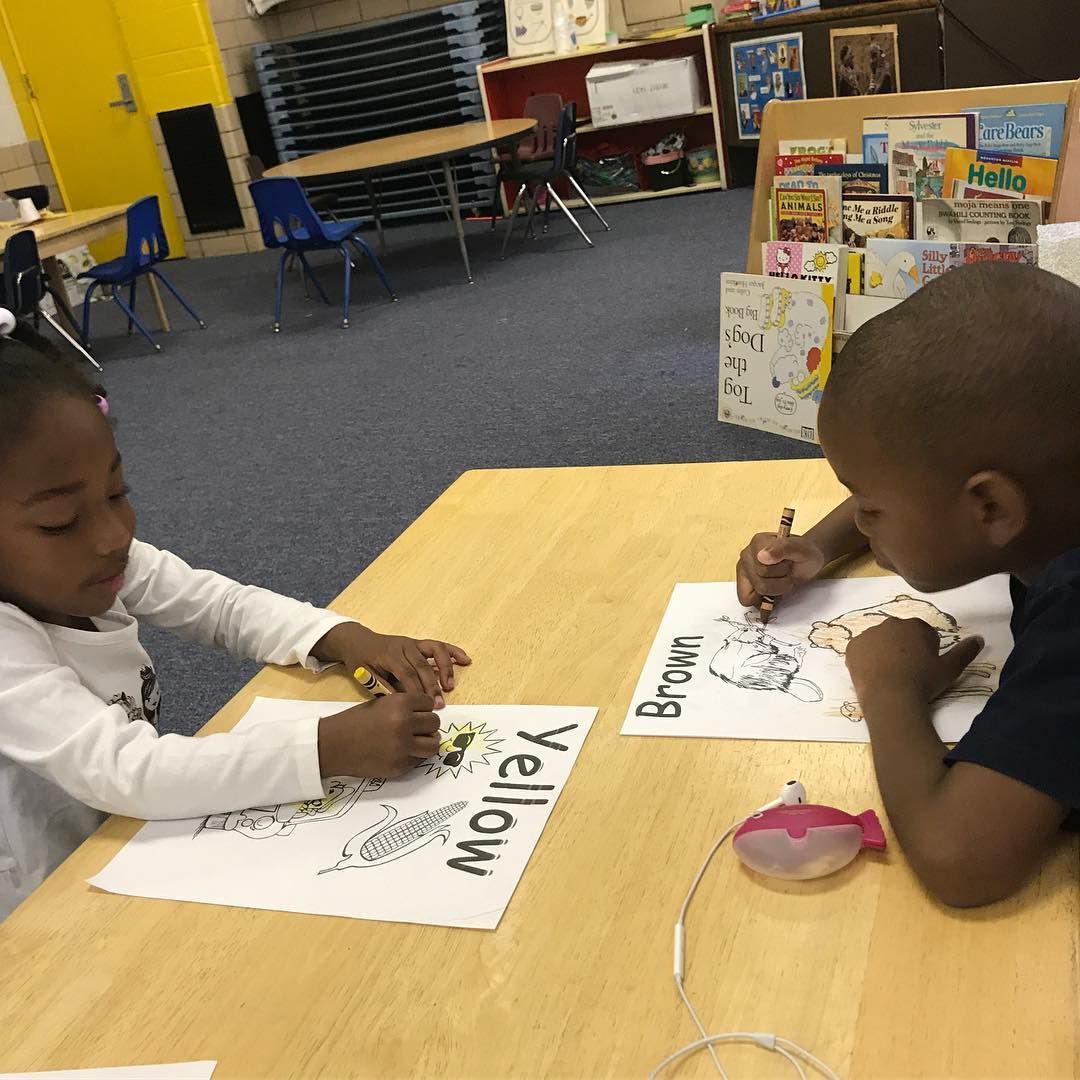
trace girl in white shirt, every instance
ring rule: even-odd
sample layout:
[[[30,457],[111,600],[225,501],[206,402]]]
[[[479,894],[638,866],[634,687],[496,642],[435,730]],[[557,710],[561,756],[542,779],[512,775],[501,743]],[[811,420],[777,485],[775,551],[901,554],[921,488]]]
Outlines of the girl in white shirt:
[[[175,555],[135,540],[135,520],[113,436],[92,388],[79,372],[38,345],[0,339],[0,920],[111,813],[149,819],[194,817],[256,805],[321,798],[323,776],[396,776],[438,749],[438,721],[434,712],[454,685],[454,665],[471,662],[461,649],[442,642],[381,635],[342,616],[190,566]],[[314,672],[331,663],[366,667],[399,692],[327,717],[312,716],[199,738],[157,734],[160,694],[152,661],[139,643],[138,621],[169,628],[185,637],[269,664],[302,664]]]

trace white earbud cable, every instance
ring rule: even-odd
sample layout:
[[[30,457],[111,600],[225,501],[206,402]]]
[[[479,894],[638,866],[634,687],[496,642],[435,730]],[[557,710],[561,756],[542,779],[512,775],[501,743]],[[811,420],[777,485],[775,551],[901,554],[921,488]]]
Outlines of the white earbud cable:
[[[674,930],[674,956],[673,973],[677,991],[701,1038],[675,1052],[655,1067],[649,1075],[649,1080],[655,1080],[670,1065],[703,1049],[707,1050],[721,1080],[730,1080],[714,1048],[717,1043],[750,1041],[763,1048],[780,1054],[791,1064],[800,1080],[808,1080],[799,1058],[811,1065],[829,1080],[841,1080],[834,1071],[809,1051],[788,1039],[767,1033],[737,1032],[709,1035],[685,988],[686,920],[691,903],[712,861],[728,837],[751,817],[781,802],[777,800],[732,823],[717,839],[703,861],[688,890],[681,906]],[[805,793],[798,784],[800,802],[805,801]]]

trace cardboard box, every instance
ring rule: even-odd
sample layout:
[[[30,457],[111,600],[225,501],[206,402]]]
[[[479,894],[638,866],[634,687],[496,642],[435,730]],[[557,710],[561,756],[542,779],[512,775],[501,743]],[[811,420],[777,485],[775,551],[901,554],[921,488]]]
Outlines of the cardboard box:
[[[696,56],[688,56],[654,61],[629,61],[594,64],[585,77],[592,123],[597,128],[691,114],[704,104]]]

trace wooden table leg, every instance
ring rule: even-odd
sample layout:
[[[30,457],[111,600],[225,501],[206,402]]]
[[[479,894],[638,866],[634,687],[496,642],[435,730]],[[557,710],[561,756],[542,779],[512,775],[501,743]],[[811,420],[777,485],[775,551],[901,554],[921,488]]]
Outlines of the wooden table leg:
[[[163,303],[158,284],[153,274],[147,274],[145,275],[157,314],[161,330],[165,332],[171,331],[171,327],[166,310]]]
[[[67,291],[59,264],[55,256],[49,256],[43,260],[42,265],[56,303],[58,317],[74,335],[78,341],[82,341],[82,329],[78,325],[67,301]]]

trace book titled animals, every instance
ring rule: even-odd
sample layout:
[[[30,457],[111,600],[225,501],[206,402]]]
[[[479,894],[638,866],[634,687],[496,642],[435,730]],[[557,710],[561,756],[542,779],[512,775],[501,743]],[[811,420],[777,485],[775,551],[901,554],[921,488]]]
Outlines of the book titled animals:
[[[956,243],[917,240],[911,241],[870,238],[865,252],[864,281],[866,295],[905,299],[934,278],[966,264],[981,261],[1005,261],[1032,266],[1036,265],[1036,249],[1033,245],[1003,244]]]
[[[719,420],[764,430],[816,443],[818,405],[831,368],[834,288],[828,283],[733,273],[721,274],[721,339],[719,373]]]
[[[956,199],[924,200],[917,205],[916,235],[918,239],[938,241],[1024,244],[1035,244],[1037,236],[1037,227],[1042,221],[1041,209],[1036,202],[1020,199]]]
[[[850,247],[865,247],[868,237],[885,237],[897,239],[911,239],[914,235],[914,200],[912,196],[868,196],[844,197],[842,206],[843,242]]]
[[[786,175],[775,177],[773,183],[774,189],[781,188],[791,191],[800,190],[821,191],[825,193],[826,241],[838,244],[842,242],[842,187],[840,178],[832,175],[823,176],[813,175]],[[777,218],[771,222],[770,239],[778,239]],[[777,203],[774,197],[772,205],[775,213]]]
[[[827,201],[825,191],[818,189],[800,189],[774,188],[775,237],[780,240],[814,243],[825,243],[829,240]]]

